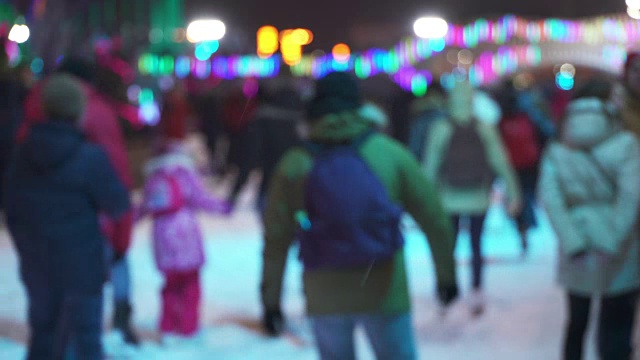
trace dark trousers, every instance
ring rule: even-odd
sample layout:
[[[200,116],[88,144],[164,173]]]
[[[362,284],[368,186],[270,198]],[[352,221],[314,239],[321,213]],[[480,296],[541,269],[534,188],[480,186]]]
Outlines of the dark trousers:
[[[636,308],[637,292],[633,292],[609,297],[603,297],[600,301],[600,314],[597,326],[597,348],[601,360],[631,360],[632,348],[632,334]],[[588,326],[592,298],[568,293],[567,297],[568,309],[568,319],[565,331],[564,354],[564,360],[582,360],[584,336]]]
[[[523,193],[523,207],[521,212],[516,217],[517,228],[521,233],[531,228],[537,226],[537,219],[535,214],[534,205],[536,197],[536,193],[538,173],[537,167],[527,169],[521,169],[516,171]]]
[[[482,286],[483,258],[482,254],[481,241],[482,233],[486,214],[482,214],[480,215],[475,215],[467,216],[469,219],[469,228],[472,253],[472,285],[474,290],[480,289]],[[453,215],[452,218],[456,239],[457,239],[460,229],[461,218],[465,215]]]
[[[52,279],[48,272],[36,271],[22,268],[22,277],[26,288],[28,299],[28,318],[31,334],[27,358],[29,360],[52,359],[56,360],[65,358],[80,359],[102,359],[101,335],[102,327],[103,298],[101,292],[94,294],[80,294],[67,292]]]

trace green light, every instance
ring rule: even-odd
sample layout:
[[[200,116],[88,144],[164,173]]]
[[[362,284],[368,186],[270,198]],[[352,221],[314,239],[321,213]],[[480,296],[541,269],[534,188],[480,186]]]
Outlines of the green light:
[[[427,92],[428,86],[426,78],[422,75],[414,75],[411,81],[411,89],[413,94],[418,97],[424,97]]]
[[[167,55],[160,58],[159,63],[159,71],[161,75],[169,75],[173,73],[174,71],[175,66],[175,62],[173,57],[169,55]]]
[[[147,88],[146,88],[142,90],[141,91],[139,97],[139,103],[142,105],[146,104],[151,103],[154,101],[154,95],[152,90]]]

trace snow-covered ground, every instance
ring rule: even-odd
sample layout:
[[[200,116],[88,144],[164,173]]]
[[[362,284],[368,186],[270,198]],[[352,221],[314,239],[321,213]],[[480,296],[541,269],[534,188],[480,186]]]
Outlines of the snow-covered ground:
[[[490,212],[485,230],[483,244],[487,261],[485,281],[488,309],[480,318],[471,318],[466,302],[469,294],[470,275],[468,234],[462,232],[457,251],[462,297],[444,318],[436,312],[433,269],[425,239],[407,220],[407,254],[413,303],[413,315],[420,359],[519,360],[559,359],[562,329],[565,313],[562,291],[554,284],[556,242],[544,217],[539,228],[531,232],[529,257],[520,258],[519,242],[513,226],[500,207],[494,207]],[[206,238],[207,264],[203,271],[202,331],[199,337],[188,343],[170,346],[160,345],[156,329],[160,303],[159,292],[162,280],[153,263],[150,244],[150,225],[148,221],[140,223],[135,230],[135,240],[129,259],[132,267],[135,325],[144,339],[144,344],[136,352],[122,351],[116,334],[105,332],[105,346],[113,359],[317,359],[308,325],[304,317],[304,300],[301,287],[301,268],[293,252],[288,265],[283,300],[283,307],[289,321],[301,339],[291,337],[272,339],[261,335],[259,326],[260,310],[258,290],[260,275],[261,232],[258,219],[250,207],[255,186],[249,186],[242,198],[241,206],[230,219],[204,215],[201,219]],[[0,359],[20,359],[24,357],[24,345],[28,335],[25,319],[26,299],[16,271],[16,258],[5,231],[0,231],[0,323]],[[374,359],[368,344],[362,333],[357,333],[359,359]],[[587,360],[596,359],[591,340]],[[105,319],[109,319],[111,301],[107,300]],[[107,285],[106,297],[110,297],[110,289]]]

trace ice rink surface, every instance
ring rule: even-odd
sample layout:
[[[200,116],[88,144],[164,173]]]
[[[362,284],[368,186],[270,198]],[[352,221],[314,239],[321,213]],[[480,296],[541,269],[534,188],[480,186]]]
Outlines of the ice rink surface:
[[[413,316],[420,359],[450,360],[559,360],[563,324],[565,315],[563,292],[555,283],[556,241],[547,221],[541,216],[540,226],[530,232],[530,252],[526,258],[521,257],[519,241],[514,226],[498,205],[490,210],[485,228],[483,244],[486,259],[485,288],[487,311],[480,318],[470,316],[468,301],[470,283],[469,240],[466,231],[461,232],[456,251],[462,296],[443,318],[437,310],[432,262],[425,239],[409,218],[405,223],[407,242],[406,252],[413,303]],[[261,226],[252,206],[255,186],[251,185],[243,192],[240,206],[230,219],[202,214],[201,221],[206,240],[207,263],[202,273],[203,299],[201,311],[202,330],[196,338],[170,345],[161,344],[156,329],[160,303],[159,293],[163,280],[153,264],[150,242],[150,222],[146,219],[135,228],[134,243],[129,255],[133,281],[134,323],[145,342],[136,350],[122,346],[119,336],[106,328],[104,340],[109,359],[238,359],[316,359],[309,327],[304,315],[304,301],[301,285],[301,267],[293,249],[287,268],[283,298],[283,307],[293,335],[275,339],[265,337],[260,331],[259,320],[261,312],[258,293],[261,262]],[[0,323],[0,359],[23,359],[28,333],[26,322],[26,299],[18,277],[16,256],[4,228],[0,233]],[[373,359],[369,345],[361,332],[356,332],[358,359]],[[111,311],[110,288],[107,284],[105,322],[108,327]],[[593,341],[589,341],[587,360],[595,360]]]

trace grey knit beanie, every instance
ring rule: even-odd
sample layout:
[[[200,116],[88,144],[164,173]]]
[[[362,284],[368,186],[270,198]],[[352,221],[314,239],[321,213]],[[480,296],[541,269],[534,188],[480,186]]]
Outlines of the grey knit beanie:
[[[80,119],[84,112],[86,99],[82,89],[81,83],[72,76],[64,74],[57,74],[51,76],[45,83],[42,93],[42,103],[43,109],[46,115],[54,120],[75,121]]]

